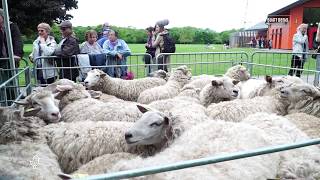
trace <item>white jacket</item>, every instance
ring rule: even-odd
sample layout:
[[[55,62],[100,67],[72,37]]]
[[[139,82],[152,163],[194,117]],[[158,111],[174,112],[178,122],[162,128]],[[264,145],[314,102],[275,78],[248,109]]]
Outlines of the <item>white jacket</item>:
[[[52,56],[57,46],[57,44],[53,36],[48,36],[45,43],[40,43],[40,37],[37,38],[33,43],[33,50],[31,54],[28,56],[31,56],[35,62],[33,63],[37,63],[37,68],[40,65],[41,68],[46,68],[55,67],[55,65],[53,63],[53,61],[47,61],[51,59],[41,59],[41,61],[39,60],[36,61],[36,58],[40,56]],[[51,78],[56,76],[58,75],[57,70],[53,69],[44,69],[42,70],[43,78],[46,79]],[[41,53],[39,53],[39,50],[41,46]]]
[[[308,36],[306,35],[302,35],[302,34],[299,30],[295,35],[294,33],[293,40],[293,48],[292,52],[294,56],[295,55],[301,58],[302,58],[303,48],[303,44],[306,43],[306,53],[310,52],[309,51],[309,50]],[[305,60],[307,59],[307,55],[304,57],[306,57]]]

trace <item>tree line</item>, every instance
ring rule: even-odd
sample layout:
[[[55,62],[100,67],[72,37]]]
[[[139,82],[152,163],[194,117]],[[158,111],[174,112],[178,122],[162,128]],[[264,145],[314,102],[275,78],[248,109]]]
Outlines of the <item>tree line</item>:
[[[191,27],[175,27],[168,30],[170,34],[174,38],[177,44],[221,44],[228,43],[230,35],[234,32],[239,31],[235,29],[221,32],[216,32],[210,29],[206,29]],[[119,38],[124,40],[128,43],[146,43],[146,30],[142,29],[138,29],[133,27],[121,27],[113,26],[110,28],[119,32]],[[85,41],[85,35],[86,31],[93,29],[100,33],[101,33],[102,28],[101,24],[97,26],[89,26],[85,27],[79,26],[73,28],[74,33],[81,43]],[[61,38],[61,37],[59,28],[57,24],[52,24],[52,34],[58,42]],[[37,36],[36,27],[34,33],[24,36],[24,43],[32,43]]]

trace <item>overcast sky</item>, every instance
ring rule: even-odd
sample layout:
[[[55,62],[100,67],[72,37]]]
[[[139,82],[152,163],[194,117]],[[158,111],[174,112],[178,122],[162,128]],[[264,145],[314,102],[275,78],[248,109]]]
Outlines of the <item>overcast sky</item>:
[[[106,21],[113,25],[124,27],[132,26],[138,28],[144,28],[154,25],[156,21],[167,18],[170,22],[168,28],[173,27],[194,26],[192,27],[209,28],[219,32],[235,28],[249,27],[261,21],[265,21],[267,15],[296,1],[297,0],[164,0],[159,1],[143,0],[78,0],[78,9],[70,11],[68,12],[75,17],[70,21],[76,26],[86,26],[102,24]]]

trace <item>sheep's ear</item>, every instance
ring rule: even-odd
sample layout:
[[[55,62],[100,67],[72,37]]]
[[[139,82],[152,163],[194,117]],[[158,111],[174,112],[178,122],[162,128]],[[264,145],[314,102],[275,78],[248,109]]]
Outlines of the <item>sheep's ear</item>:
[[[241,81],[237,80],[232,80],[232,82],[235,86],[236,85]]]
[[[219,86],[223,85],[223,82],[219,80],[212,80],[211,84],[212,82],[212,86]]]
[[[15,104],[25,106],[29,104],[31,104],[25,99],[21,99],[23,100],[15,101],[14,102]]]
[[[91,97],[95,99],[99,99],[101,97],[102,93],[101,91],[88,90],[89,93]]]
[[[271,84],[272,82],[272,76],[266,75],[265,78],[266,82]]]
[[[63,92],[72,90],[74,88],[70,85],[58,85],[57,84],[56,89],[58,92]]]
[[[33,108],[25,109],[23,113],[24,118],[25,117],[34,116],[42,109],[39,107],[35,108]]]
[[[148,111],[149,111],[149,109],[143,106],[139,105],[137,105],[137,107],[140,111],[140,112],[144,113]]]
[[[169,125],[169,118],[165,116],[164,119],[164,123],[165,125]]]

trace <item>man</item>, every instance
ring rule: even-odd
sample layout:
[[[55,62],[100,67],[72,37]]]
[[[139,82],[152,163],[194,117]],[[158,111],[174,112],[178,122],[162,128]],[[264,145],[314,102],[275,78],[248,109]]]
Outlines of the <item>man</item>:
[[[108,40],[108,36],[111,29],[110,30],[110,26],[108,22],[107,22],[103,24],[102,33],[103,36],[96,42],[102,47],[105,41]]]
[[[4,23],[4,13],[3,9],[0,9],[0,58],[6,58],[6,59],[0,59],[0,83],[1,84],[8,80],[12,75],[12,71],[5,70],[1,70],[2,69],[10,69],[10,63],[8,59],[7,59],[9,57],[7,43],[5,30]],[[23,42],[22,40],[20,31],[17,25],[11,22],[10,23],[11,37],[12,41],[14,57],[15,61],[15,67],[19,69],[19,62],[23,56],[24,52],[23,51]],[[11,101],[15,100],[16,96],[13,88],[7,88],[6,91],[6,96],[4,89],[0,89],[0,105],[2,104],[6,97],[7,101]],[[12,83],[6,85],[6,86],[10,86],[14,85],[12,80]]]
[[[306,24],[302,24],[297,28],[297,32],[293,37],[293,47],[292,54],[293,52],[291,63],[291,68],[296,68],[303,69],[303,66],[307,58],[307,55],[304,53],[308,53],[309,50],[308,45],[308,40],[307,31],[308,25]],[[301,76],[302,70],[296,70],[290,69],[288,74],[291,76],[295,75],[294,74],[298,77],[300,77]]]
[[[132,54],[128,46],[124,40],[120,39],[118,39],[118,34],[115,30],[110,30],[108,40],[104,42],[103,47],[103,52],[109,56],[107,60],[107,65],[126,65],[127,61],[126,57]],[[119,77],[123,79],[126,79],[127,73],[127,66],[126,66],[119,67],[112,67],[107,69],[107,74],[112,77]]]
[[[63,39],[60,42],[54,54],[55,55],[61,57],[57,62],[57,66],[60,67],[75,67],[77,63],[76,62],[76,58],[71,56],[81,53],[80,52],[79,45],[77,38],[73,36],[72,25],[70,21],[65,21],[60,24],[60,30],[62,34]],[[59,77],[62,78],[71,79],[69,80],[75,81],[79,73],[77,68],[72,68],[74,69],[69,68],[71,69],[60,69]]]

